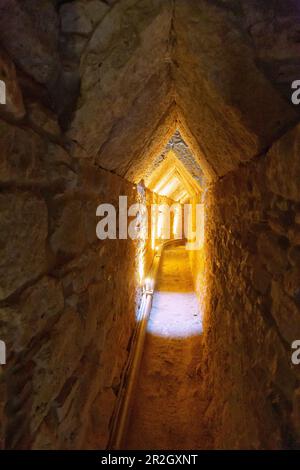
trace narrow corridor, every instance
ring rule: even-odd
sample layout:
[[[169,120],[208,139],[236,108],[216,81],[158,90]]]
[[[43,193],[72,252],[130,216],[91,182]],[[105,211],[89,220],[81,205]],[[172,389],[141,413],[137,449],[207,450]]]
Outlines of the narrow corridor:
[[[202,324],[196,296],[193,290],[192,276],[189,264],[188,253],[183,246],[171,246],[164,250],[158,275],[157,286],[154,296],[152,309],[150,315],[144,349],[139,376],[132,401],[132,408],[128,427],[125,448],[130,449],[188,449],[204,447],[208,442],[207,437],[203,437],[204,430],[200,429],[202,402],[199,389],[199,366],[201,359],[201,336]]]
[[[212,449],[300,450],[300,0],[243,1],[239,0],[0,0],[0,450],[93,450],[98,452],[128,449],[193,450]],[[191,250],[175,244],[173,240],[188,240]]]

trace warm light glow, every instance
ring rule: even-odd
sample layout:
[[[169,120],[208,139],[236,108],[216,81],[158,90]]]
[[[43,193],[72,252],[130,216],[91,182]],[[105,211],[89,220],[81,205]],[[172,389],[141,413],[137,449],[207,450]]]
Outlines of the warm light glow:
[[[155,248],[156,235],[157,221],[157,211],[156,209],[152,209],[151,216],[151,246],[153,251]]]
[[[180,181],[175,177],[173,177],[171,181],[170,181],[161,189],[160,194],[166,196],[171,196],[180,185]]]
[[[148,187],[156,193],[170,198],[181,203],[192,197],[201,193],[201,188],[198,181],[188,170],[185,165],[181,162],[176,153],[172,150],[170,150],[161,164],[156,168],[148,181]]]
[[[159,212],[157,226],[157,238],[160,239],[162,235],[163,221],[163,212]]]
[[[173,235],[176,236],[178,228],[178,217],[176,213],[174,216],[173,231]]]
[[[138,218],[140,229],[139,228],[138,245],[138,267],[137,265],[138,272],[138,276],[140,284],[142,287],[145,274],[145,260],[144,260],[148,227],[148,220],[146,215],[142,209],[139,213],[139,220]],[[139,204],[145,205],[146,199],[146,194],[144,184],[142,180],[137,186],[137,200]]]
[[[154,185],[152,189],[155,193],[159,194],[163,194],[161,192],[162,190],[168,183],[172,177],[172,175],[174,172],[174,171],[171,167],[171,171],[169,168],[168,170],[162,177],[161,175],[159,179],[156,184],[157,185]]]
[[[145,280],[144,284],[145,286],[145,290],[149,292],[152,292],[153,290],[154,285],[153,280],[152,278],[148,277]]]
[[[174,238],[181,238],[182,234],[182,209],[180,205],[176,205],[174,208],[173,230],[173,234]]]
[[[153,302],[153,305],[150,318],[147,327],[147,332],[156,336],[168,338],[186,338],[200,335],[202,332],[202,321],[197,298],[194,292],[186,292],[182,293],[172,292],[156,292]]]
[[[144,275],[144,259],[143,254],[142,252],[139,256],[139,263],[138,261],[139,267],[138,265],[139,279],[141,285],[143,283]]]
[[[151,247],[153,251],[155,248],[155,244],[156,234],[154,229],[152,232]]]

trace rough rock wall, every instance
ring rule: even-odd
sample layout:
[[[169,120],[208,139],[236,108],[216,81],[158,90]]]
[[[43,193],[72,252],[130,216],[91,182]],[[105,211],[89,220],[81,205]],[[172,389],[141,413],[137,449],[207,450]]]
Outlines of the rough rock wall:
[[[0,301],[0,338],[6,342],[8,356],[6,365],[1,368],[0,384],[1,392],[1,446],[8,448],[103,448],[107,442],[111,417],[115,405],[121,375],[127,358],[129,341],[134,327],[138,290],[137,272],[140,256],[145,256],[145,273],[151,262],[150,238],[144,246],[130,240],[99,241],[96,237],[96,207],[103,202],[118,205],[119,195],[128,195],[128,204],[139,202],[136,187],[114,174],[87,163],[85,159],[73,160],[64,145],[52,141],[51,136],[30,124],[20,126],[1,119],[0,124],[1,167],[0,218],[1,222]],[[165,198],[159,198],[147,190],[145,200],[148,205],[153,201],[165,202]]]
[[[64,170],[68,176],[68,183],[62,187],[46,180],[51,172],[47,172],[43,181],[41,161],[29,162],[17,182],[8,179],[8,172],[0,196],[1,238],[1,313],[0,336],[6,343],[8,356],[7,363],[1,370],[1,388],[6,392],[0,396],[6,410],[1,418],[2,446],[9,448],[100,448],[105,446],[109,429],[109,422],[115,402],[121,373],[127,356],[127,348],[135,321],[136,285],[136,243],[132,241],[101,241],[96,238],[96,208],[102,201],[117,204],[119,194],[128,195],[131,202],[136,202],[136,192],[131,185],[113,174],[91,167],[83,167],[71,172],[67,165],[52,161],[53,153],[48,153],[44,158],[63,179]],[[13,160],[19,157],[16,146],[27,143],[26,147],[34,145],[31,132],[22,130],[23,141],[16,140],[6,157],[7,168],[13,168]],[[31,157],[25,150],[24,156]],[[67,160],[67,155],[61,150]]]
[[[194,288],[198,299],[202,320],[204,315],[205,307],[206,292],[207,288],[205,274],[205,232],[206,228],[205,223],[205,210],[204,199],[206,190],[205,183],[203,183],[201,195],[194,196],[189,202],[191,204],[193,217],[192,226],[194,233],[197,229],[197,237],[198,245],[197,249],[193,249],[188,250],[189,261],[192,274]],[[196,225],[196,217],[200,218]]]
[[[145,168],[143,159],[153,156],[174,132],[178,121],[194,145],[193,152],[200,154],[207,173],[213,177],[224,175],[259,153],[299,115],[290,103],[290,83],[299,70],[299,3],[291,0],[262,2],[157,0],[99,1],[2,0],[0,6],[0,76],[8,85],[7,105],[1,109],[0,209],[1,213],[0,269],[1,335],[7,339],[9,358],[7,377],[1,376],[0,391],[1,440],[9,447],[102,447],[98,437],[106,435],[130,332],[129,320],[134,322],[134,267],[129,262],[137,251],[127,242],[98,244],[95,238],[95,205],[110,198],[115,201],[120,193],[134,195],[132,187],[102,167],[139,182]],[[271,163],[252,164],[226,176],[212,189],[208,198],[211,222],[208,226],[208,261],[212,308],[207,317],[207,341],[212,362],[211,390],[215,393],[210,416],[222,416],[216,446],[231,446],[229,436],[241,435],[240,442],[232,440],[232,445],[279,446],[289,439],[295,440],[291,416],[295,374],[286,366],[289,357],[286,328],[291,324],[296,337],[297,328],[294,292],[299,261],[296,208],[299,212],[297,159],[288,148],[284,151],[273,146]],[[224,231],[220,208],[229,216]],[[241,376],[240,357],[250,378]],[[264,419],[270,424],[270,434],[262,424]],[[288,315],[291,320],[282,322],[279,315]],[[122,296],[126,301],[126,313],[120,303]],[[279,415],[287,430],[279,428]],[[253,243],[259,255],[251,256]],[[270,386],[264,382],[264,372],[270,381]],[[112,296],[117,284],[119,297]],[[25,317],[27,328],[20,328]],[[267,187],[264,170],[269,174]],[[245,248],[246,262],[240,248]],[[253,324],[260,336],[249,327]]]
[[[143,247],[138,241],[124,240],[99,241],[96,237],[96,208],[101,203],[113,203],[117,208],[119,195],[128,195],[128,205],[140,202],[136,187],[114,174],[87,163],[84,159],[74,162],[65,148],[29,125],[18,126],[1,119],[0,145],[2,150],[0,173],[1,181],[0,206],[1,233],[0,290],[0,338],[6,342],[8,357],[7,364],[1,368],[1,447],[10,448],[100,448],[106,445],[121,374],[127,358],[129,341],[135,324],[135,315],[138,296],[138,281],[137,276],[139,260],[147,254],[145,261],[145,273],[151,262],[151,239]],[[148,205],[153,201],[165,202],[165,198],[159,198],[147,190],[145,200]]]
[[[217,183],[209,188],[206,198],[206,266],[207,300],[204,333],[204,356],[207,385],[206,392],[210,401],[206,414],[207,420],[214,430],[215,448],[287,448],[299,446],[300,438],[299,417],[300,368],[291,362],[291,341],[300,338],[300,270],[300,165],[299,161],[300,131],[298,126],[273,144],[268,152],[254,161],[227,175]]]
[[[2,0],[0,7],[0,77],[7,85],[7,103],[0,108],[0,145],[1,151],[0,174],[0,218],[1,222],[0,265],[0,339],[5,340],[7,348],[7,363],[0,371],[0,440],[2,448],[100,448],[106,445],[111,417],[115,403],[121,374],[127,357],[127,349],[134,326],[137,296],[137,272],[140,247],[136,241],[99,241],[96,237],[96,208],[101,202],[117,204],[119,195],[127,195],[129,204],[137,202],[137,191],[132,184],[86,159],[86,152],[78,145],[75,159],[71,151],[75,144],[63,134],[78,95],[79,61],[76,51],[91,36],[96,25],[112,6],[99,1],[63,3],[45,0],[38,2],[27,0],[21,2]]]
[[[203,319],[205,308],[206,288],[207,290],[205,275],[205,251],[204,247],[200,247],[202,248],[198,250],[191,250],[188,252],[190,265],[193,278],[193,283],[195,291],[197,296],[202,317]]]
[[[174,39],[172,72],[179,122],[183,137],[192,145],[193,153],[199,157],[203,170],[208,177],[222,176],[260,153],[288,128],[299,119],[299,110],[291,104],[291,82],[300,75],[298,32],[300,8],[298,0],[269,0],[265,2],[255,0],[248,2],[241,0],[226,0],[222,1],[210,0],[174,0],[172,31]]]
[[[174,99],[169,67],[169,35],[171,20],[170,1],[160,0],[123,0],[116,3],[113,8],[107,8],[105,14],[85,38],[80,31],[69,34],[63,26],[62,32],[66,50],[74,51],[73,41],[78,39],[78,34],[83,38],[83,45],[78,51],[79,72],[81,79],[81,93],[73,120],[68,131],[68,136],[73,142],[72,152],[76,157],[78,147],[83,148],[87,158],[96,160],[99,165],[137,183],[143,178],[145,165],[151,157],[154,157],[175,131],[175,120],[172,108]],[[76,15],[83,21],[83,8],[89,7],[91,2],[74,1],[62,6],[59,12],[63,25],[69,23],[71,18]]]

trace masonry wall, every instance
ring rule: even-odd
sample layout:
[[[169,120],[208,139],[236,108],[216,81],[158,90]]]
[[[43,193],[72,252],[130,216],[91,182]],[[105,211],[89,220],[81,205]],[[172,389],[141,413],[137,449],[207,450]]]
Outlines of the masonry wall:
[[[94,162],[96,146],[92,149],[92,158],[86,158],[86,150],[73,139],[68,138],[64,132],[69,125],[74,107],[79,97],[79,52],[96,25],[111,7],[101,1],[79,2],[59,8],[60,3],[44,0],[38,10],[35,2],[3,1],[0,6],[1,18],[0,79],[6,83],[6,105],[0,107],[0,222],[0,339],[6,342],[8,363],[0,368],[0,448],[54,449],[105,448],[110,430],[111,420],[119,389],[120,378],[127,359],[141,287],[137,276],[140,257],[145,256],[147,246],[131,240],[101,241],[96,238],[96,207],[103,202],[118,205],[119,195],[128,195],[128,205],[139,201],[136,186]],[[99,111],[97,119],[86,114],[86,125],[100,135]],[[145,270],[151,264],[151,250],[145,261]],[[152,201],[152,192],[147,192],[147,203]],[[82,13],[82,21],[78,22],[77,11]],[[115,153],[110,151],[109,159],[113,160]]]
[[[195,196],[190,203],[192,204],[193,208],[193,232],[197,230],[197,239],[199,242],[198,248],[194,250],[188,250],[189,259],[193,280],[194,287],[199,303],[199,307],[203,316],[205,308],[206,291],[207,289],[205,274],[205,236],[204,236],[206,228],[205,225],[205,207],[203,203],[204,193],[199,196]],[[200,221],[197,227],[196,222],[196,204],[200,209],[198,212],[198,217]],[[204,183],[203,186],[204,189]]]
[[[127,357],[127,350],[135,320],[137,285],[137,243],[130,240],[109,240],[101,241],[96,238],[96,207],[102,202],[110,202],[117,206],[119,194],[128,195],[129,204],[136,201],[136,191],[132,185],[111,173],[83,164],[75,168],[63,147],[53,145],[29,129],[21,129],[1,121],[1,146],[4,156],[2,160],[0,206],[1,230],[1,311],[0,338],[6,341],[8,358],[6,366],[1,368],[1,445],[10,448],[100,448],[105,446],[109,430],[109,422],[115,404],[121,373]]]
[[[119,194],[129,195],[129,202],[136,202],[136,189],[120,175],[137,182],[144,176],[149,161],[174,132],[179,122],[195,136],[194,149],[200,146],[209,160],[202,162],[214,179],[226,175],[210,187],[207,198],[206,280],[207,306],[205,321],[204,382],[209,400],[206,417],[215,436],[215,447],[293,447],[299,436],[299,370],[290,364],[290,341],[299,338],[299,139],[295,130],[273,146],[267,155],[234,171],[237,166],[257,154],[298,117],[296,111],[277,91],[285,83],[284,97],[290,99],[291,66],[298,66],[298,17],[290,5],[281,23],[276,23],[273,7],[256,16],[256,6],[240,2],[245,10],[211,2],[107,0],[69,1],[39,0],[39,9],[33,0],[2,0],[0,7],[0,78],[7,84],[7,105],[0,108],[0,310],[0,339],[7,340],[8,364],[0,369],[0,442],[8,448],[104,448],[134,322],[137,293],[136,271],[139,254],[147,252],[135,242],[100,242],[96,238],[96,206],[103,201],[117,204]],[[202,269],[203,258],[194,258],[194,273]],[[235,86],[241,75],[244,83]]]
[[[268,152],[254,161],[227,175],[209,188],[206,198],[206,305],[204,331],[204,346],[203,371],[206,383],[205,393],[208,398],[206,417],[214,436],[214,447],[219,448],[265,448],[269,449],[292,448],[300,444],[300,367],[291,363],[291,342],[300,338],[300,185],[299,147],[300,143],[300,127],[289,132],[273,145]]]
[[[137,186],[108,171],[103,170],[79,157],[75,162],[62,144],[49,133],[34,129],[29,124],[20,126],[2,118],[0,122],[0,145],[2,151],[0,173],[1,182],[0,203],[1,236],[0,257],[0,339],[7,343],[7,364],[0,369],[1,448],[60,449],[105,448],[110,431],[111,421],[119,390],[120,380],[127,359],[141,291],[139,264],[143,259],[146,274],[152,262],[151,237],[145,243],[129,240],[99,240],[96,236],[96,207],[102,203],[112,203],[117,209],[120,195],[128,195],[128,205],[142,201],[149,206],[153,201],[166,202],[166,198],[161,198],[144,189],[139,194]],[[59,134],[59,126],[49,111],[49,115]]]

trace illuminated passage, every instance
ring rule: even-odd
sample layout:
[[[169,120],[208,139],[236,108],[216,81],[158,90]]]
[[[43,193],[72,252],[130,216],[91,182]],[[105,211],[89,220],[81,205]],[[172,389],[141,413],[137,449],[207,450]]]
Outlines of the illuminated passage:
[[[202,320],[199,308],[199,304],[193,286],[192,275],[189,266],[188,254],[184,245],[166,248],[163,257],[159,275],[157,289],[154,295],[153,304],[147,328],[148,333],[165,338],[188,338],[195,335],[199,335],[202,330]]]
[[[170,246],[164,250],[158,275],[157,286],[150,315],[144,349],[139,376],[132,401],[132,407],[127,434],[126,449],[182,449],[203,448],[203,442],[209,442],[202,435],[203,431],[199,422],[202,413],[201,384],[200,376],[201,350],[201,333],[202,329],[201,314],[193,288],[192,277],[189,264],[188,253],[183,246]]]

